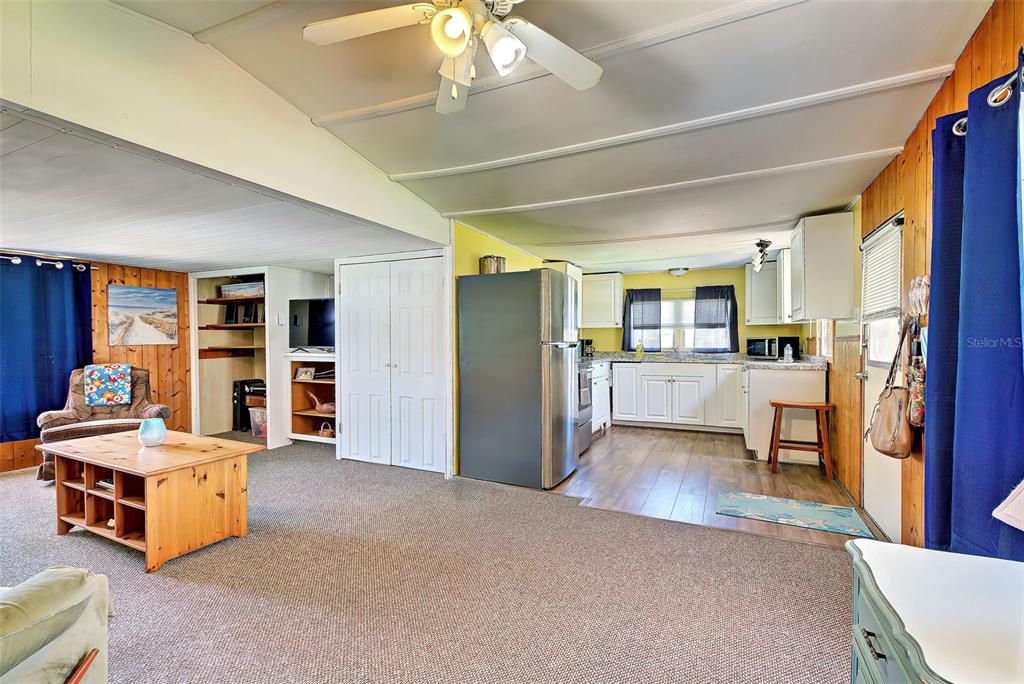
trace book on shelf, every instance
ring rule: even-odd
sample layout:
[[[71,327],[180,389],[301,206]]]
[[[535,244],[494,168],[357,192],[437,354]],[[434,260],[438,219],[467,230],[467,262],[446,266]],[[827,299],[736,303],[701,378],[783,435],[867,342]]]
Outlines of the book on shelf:
[[[96,488],[103,489],[109,491],[114,491],[114,485],[112,477],[111,477],[101,479],[96,482]]]

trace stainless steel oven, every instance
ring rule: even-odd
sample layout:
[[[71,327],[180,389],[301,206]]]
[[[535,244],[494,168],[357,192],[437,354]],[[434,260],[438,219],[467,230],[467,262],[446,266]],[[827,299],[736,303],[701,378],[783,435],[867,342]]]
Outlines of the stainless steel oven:
[[[778,348],[778,338],[774,337],[748,337],[746,344],[746,353],[749,358],[766,358],[776,359],[779,357]]]
[[[589,362],[578,363],[578,377],[575,426],[573,445],[574,452],[577,457],[591,445],[592,433],[592,390],[593,370]]]

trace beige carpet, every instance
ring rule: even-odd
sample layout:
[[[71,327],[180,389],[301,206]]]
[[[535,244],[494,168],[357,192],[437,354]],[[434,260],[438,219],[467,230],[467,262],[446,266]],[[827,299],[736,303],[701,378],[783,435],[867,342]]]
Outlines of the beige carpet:
[[[305,444],[250,457],[250,533],[168,562],[156,575],[145,574],[142,554],[79,530],[61,538],[54,533],[54,490],[34,480],[29,470],[0,476],[0,585],[14,584],[51,564],[84,566],[109,576],[117,613],[111,628],[111,682],[475,682],[848,682],[851,578],[850,561],[841,550],[580,507],[569,497],[388,467],[334,461],[332,448]]]

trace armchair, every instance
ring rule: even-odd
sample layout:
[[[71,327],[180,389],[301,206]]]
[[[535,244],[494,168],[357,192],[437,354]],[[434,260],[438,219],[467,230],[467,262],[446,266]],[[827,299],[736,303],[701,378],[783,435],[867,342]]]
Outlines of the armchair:
[[[68,396],[64,409],[44,412],[37,419],[37,424],[41,429],[40,437],[43,444],[102,434],[107,434],[138,429],[142,419],[160,417],[166,420],[171,418],[172,412],[169,407],[151,402],[150,370],[133,367],[131,373],[132,404],[109,406],[90,406],[86,403],[83,379],[85,369],[75,369],[70,375]],[[54,454],[44,451],[44,461],[37,470],[37,480],[54,480]]]

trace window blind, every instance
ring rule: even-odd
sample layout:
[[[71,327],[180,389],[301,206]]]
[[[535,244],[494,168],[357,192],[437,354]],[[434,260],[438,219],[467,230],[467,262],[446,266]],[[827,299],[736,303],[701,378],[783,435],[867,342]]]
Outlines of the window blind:
[[[861,301],[862,321],[901,315],[902,261],[902,221],[896,221],[899,215],[868,238],[862,246],[863,257],[862,268],[862,297]]]

